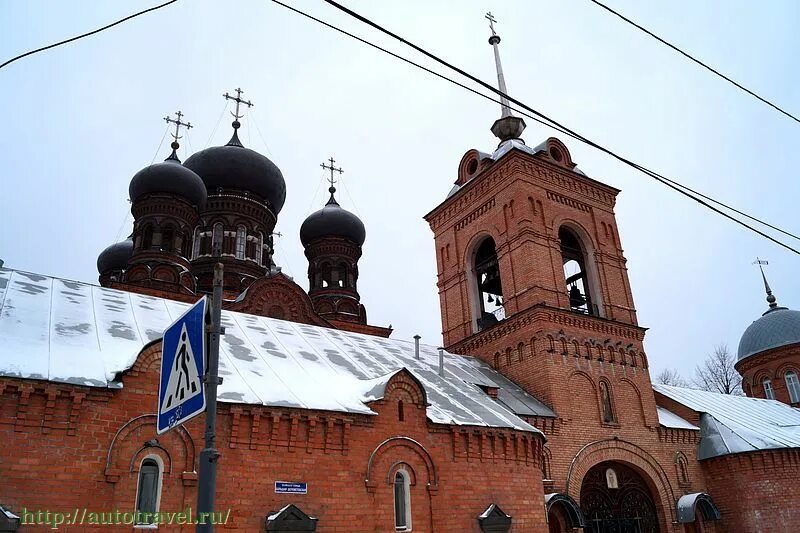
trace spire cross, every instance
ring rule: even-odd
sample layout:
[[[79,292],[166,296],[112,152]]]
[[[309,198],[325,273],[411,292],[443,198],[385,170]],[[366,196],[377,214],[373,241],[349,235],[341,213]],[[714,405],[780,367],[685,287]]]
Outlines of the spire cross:
[[[235,97],[230,95],[227,92],[223,95],[226,100],[231,100],[235,102],[235,112],[231,112],[237,122],[243,115],[239,114],[240,108],[240,104],[244,104],[248,107],[253,107],[253,104],[249,101],[242,99],[240,95],[244,92],[239,88],[235,89],[236,94],[237,93]]]
[[[331,157],[327,160],[330,162],[330,166],[323,163],[320,166],[324,169],[330,171],[330,176],[329,180],[331,189],[334,189],[335,180],[334,176],[334,172],[337,172],[341,175],[343,173],[343,169],[334,167],[335,160]]]
[[[184,116],[181,111],[177,111],[175,114],[177,118],[172,120],[169,116],[164,117],[164,120],[169,124],[175,124],[175,133],[171,135],[176,143],[179,138],[180,140],[179,131],[181,126],[187,127],[187,130],[193,127],[190,122],[182,122],[182,117]]]
[[[770,263],[766,260],[762,260],[758,258],[752,263],[758,265],[761,272],[767,296],[767,301],[771,309],[777,307],[776,298],[773,294],[770,286],[769,285],[762,266],[768,265]]]
[[[492,32],[493,37],[496,33],[493,24],[497,21],[491,13],[492,12],[487,12],[485,16],[486,19],[489,20],[489,26]]]

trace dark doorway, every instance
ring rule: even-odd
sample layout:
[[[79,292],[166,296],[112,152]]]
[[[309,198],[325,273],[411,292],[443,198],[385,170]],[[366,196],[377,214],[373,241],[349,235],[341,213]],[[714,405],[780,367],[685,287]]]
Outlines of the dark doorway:
[[[621,463],[607,462],[594,466],[585,476],[581,488],[580,505],[588,526],[585,531],[593,533],[660,533],[655,504],[648,485],[635,470]]]

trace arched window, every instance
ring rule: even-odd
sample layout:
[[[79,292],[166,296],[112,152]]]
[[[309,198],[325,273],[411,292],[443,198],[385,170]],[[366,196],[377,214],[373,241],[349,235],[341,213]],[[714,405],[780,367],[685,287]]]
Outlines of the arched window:
[[[398,420],[402,422],[404,421],[404,404],[402,400],[398,400]]]
[[[489,237],[484,239],[476,251],[473,270],[476,279],[478,298],[478,315],[476,319],[478,330],[485,329],[505,318],[505,311],[502,300],[502,287],[498,260],[494,240]]]
[[[136,509],[137,513],[136,518],[138,524],[153,524],[156,518],[151,515],[158,511],[160,501],[161,485],[161,467],[159,463],[153,456],[144,459],[141,464],[138,481],[136,501]]]
[[[600,381],[599,385],[602,409],[603,422],[610,423],[615,421],[612,404],[610,391],[608,385],[605,381]]]
[[[559,237],[561,245],[562,262],[570,308],[574,311],[592,315],[598,315],[597,306],[593,304],[586,264],[585,250],[575,233],[563,225],[559,230]]]
[[[762,384],[764,391],[764,397],[767,399],[774,400],[775,398],[774,390],[772,386],[771,380],[766,377],[762,380]]]
[[[149,249],[153,244],[153,227],[151,224],[147,224],[143,230],[142,237],[142,249]]]
[[[331,273],[332,269],[329,263],[326,262],[321,265],[322,276],[322,280],[321,287],[326,288],[331,286],[331,278],[332,274]]]
[[[395,531],[411,531],[410,490],[410,481],[409,474],[403,468],[396,472],[394,480],[394,498],[395,520]]]
[[[235,258],[241,260],[245,259],[246,236],[246,227],[240,224],[237,228],[235,244]]]
[[[800,382],[797,375],[794,371],[787,371],[785,375],[786,386],[788,390],[791,403],[795,403],[800,402]]]
[[[223,235],[223,227],[222,223],[217,223],[213,226],[212,237],[212,255],[216,255],[215,254],[217,250],[222,251]]]
[[[259,265],[263,266],[264,262],[263,260],[264,238],[263,233],[259,232],[256,254],[255,256]]]
[[[195,259],[199,256],[200,252],[201,234],[201,230],[199,226],[195,228],[194,233],[192,246],[192,250],[191,259]]]
[[[162,251],[170,252],[174,251],[175,247],[175,231],[172,226],[168,226],[162,229],[161,238],[161,243],[160,247]]]

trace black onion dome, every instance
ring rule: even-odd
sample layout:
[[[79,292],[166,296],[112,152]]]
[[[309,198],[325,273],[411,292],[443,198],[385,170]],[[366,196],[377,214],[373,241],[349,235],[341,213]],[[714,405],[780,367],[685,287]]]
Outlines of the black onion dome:
[[[134,244],[131,238],[111,245],[104,249],[99,255],[97,261],[97,269],[100,274],[113,271],[124,270],[127,266],[129,260],[132,254]]]
[[[271,160],[255,151],[242,146],[235,133],[230,142],[223,146],[211,147],[194,154],[185,161],[184,166],[189,168],[201,177],[208,191],[214,192],[218,189],[238,189],[253,193],[270,203],[277,215],[284,205],[286,193],[285,181],[280,170]]]
[[[167,193],[182,196],[194,205],[201,206],[205,204],[207,193],[203,180],[193,171],[181,165],[178,159],[171,156],[166,161],[148,166],[136,173],[129,184],[129,199],[134,202],[145,195],[153,193]]]
[[[345,238],[360,246],[365,242],[366,232],[363,222],[354,214],[342,208],[331,194],[331,198],[324,207],[308,216],[301,225],[300,232],[301,243],[305,246],[319,238],[333,236]]]

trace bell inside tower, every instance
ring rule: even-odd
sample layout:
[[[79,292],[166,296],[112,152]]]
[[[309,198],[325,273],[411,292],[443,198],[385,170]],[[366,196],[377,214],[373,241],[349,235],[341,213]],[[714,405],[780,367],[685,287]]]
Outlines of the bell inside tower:
[[[505,318],[505,310],[502,298],[502,287],[499,267],[494,240],[490,236],[482,242],[476,251],[474,269],[476,279],[479,305],[477,323],[479,331],[488,328]]]
[[[584,249],[578,237],[569,228],[561,227],[559,233],[563,268],[570,308],[574,311],[591,315],[598,315],[597,307],[592,301],[587,273]]]

